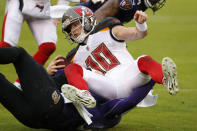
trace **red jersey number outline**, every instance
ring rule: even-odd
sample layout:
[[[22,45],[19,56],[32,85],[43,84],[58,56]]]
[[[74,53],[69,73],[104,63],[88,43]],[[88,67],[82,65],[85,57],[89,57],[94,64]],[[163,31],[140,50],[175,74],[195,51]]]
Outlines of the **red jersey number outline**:
[[[101,43],[96,49],[91,52],[91,54],[94,58],[95,60],[93,60],[91,56],[88,56],[88,57],[85,62],[87,67],[91,67],[93,69],[100,71],[104,74],[115,67],[119,65],[121,63],[118,60],[111,52],[104,43]],[[96,59],[97,62],[95,62]],[[102,67],[102,68],[100,67],[101,65]]]

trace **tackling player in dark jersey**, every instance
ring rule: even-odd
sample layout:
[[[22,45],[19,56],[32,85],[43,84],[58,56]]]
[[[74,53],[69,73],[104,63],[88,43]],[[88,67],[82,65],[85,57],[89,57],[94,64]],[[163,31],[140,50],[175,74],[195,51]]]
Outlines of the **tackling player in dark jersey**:
[[[110,128],[116,125],[120,122],[122,113],[124,113],[135,107],[148,93],[154,85],[154,81],[151,81],[145,85],[140,88],[136,89],[129,97],[123,99],[119,99],[111,100],[102,104],[97,103],[96,108],[87,108],[87,110],[94,116],[91,118],[92,122],[89,126],[81,116],[75,107],[72,103],[65,103],[63,96],[60,92],[61,85],[67,83],[67,81],[64,74],[52,77],[48,75],[44,68],[35,61],[23,48],[19,47],[12,47],[8,48],[0,48],[0,64],[6,64],[13,63],[17,73],[21,81],[22,91],[18,89],[11,83],[6,79],[4,75],[0,73],[0,103],[13,114],[16,118],[18,120],[25,125],[32,128],[38,128],[50,129],[56,131],[71,130],[75,130],[80,126],[84,126],[87,128]]]
[[[105,0],[105,2],[103,3],[99,2],[101,3],[94,4],[94,3],[90,1],[82,3],[79,4],[79,5],[88,7],[89,8],[94,12],[95,12],[95,16],[97,17],[97,21],[102,21],[105,17],[110,16],[116,17],[117,18],[123,23],[128,22],[132,20],[134,15],[137,10],[141,10],[144,11],[148,9],[149,8],[153,10],[153,12],[157,11],[158,10],[164,6],[166,2],[166,0]]]

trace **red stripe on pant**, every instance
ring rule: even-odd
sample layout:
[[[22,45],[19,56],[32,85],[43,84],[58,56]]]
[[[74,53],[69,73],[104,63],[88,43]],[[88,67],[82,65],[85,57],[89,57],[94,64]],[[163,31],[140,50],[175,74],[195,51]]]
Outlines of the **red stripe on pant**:
[[[11,45],[9,43],[5,42],[4,41],[5,28],[5,24],[7,19],[8,12],[7,11],[4,17],[3,25],[2,32],[2,39],[0,43],[0,47],[11,47]]]
[[[4,41],[4,37],[5,27],[6,22],[8,13],[8,11],[7,11],[4,17],[3,25],[2,32],[2,41]]]

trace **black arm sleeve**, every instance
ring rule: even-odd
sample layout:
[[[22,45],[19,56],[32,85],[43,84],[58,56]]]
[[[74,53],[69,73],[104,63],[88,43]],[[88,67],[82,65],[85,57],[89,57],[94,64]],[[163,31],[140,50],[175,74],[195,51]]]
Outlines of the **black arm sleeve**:
[[[66,57],[67,60],[71,62],[71,61],[75,55],[78,50],[78,49],[80,45],[78,45],[69,52],[68,53]]]
[[[120,22],[121,21],[116,18],[110,17],[105,18],[102,22],[101,22],[97,25],[91,34],[97,33],[99,31],[108,27],[108,28],[112,29],[114,26],[119,25],[124,25]]]

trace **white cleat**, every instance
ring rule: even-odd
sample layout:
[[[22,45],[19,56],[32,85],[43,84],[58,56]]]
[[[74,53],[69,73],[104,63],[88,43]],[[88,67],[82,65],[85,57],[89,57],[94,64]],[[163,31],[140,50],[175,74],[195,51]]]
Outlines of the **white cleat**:
[[[68,84],[64,84],[63,86],[62,84],[61,90],[65,97],[73,102],[79,103],[83,105],[88,108],[94,108],[96,105],[96,101],[92,95],[91,95],[89,91],[85,90],[80,90],[73,86]]]
[[[166,87],[168,91],[171,95],[175,95],[178,91],[179,90],[178,87],[177,74],[176,65],[172,59],[168,57],[166,57],[162,59],[162,70],[164,75],[163,82],[164,86]]]

